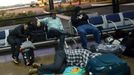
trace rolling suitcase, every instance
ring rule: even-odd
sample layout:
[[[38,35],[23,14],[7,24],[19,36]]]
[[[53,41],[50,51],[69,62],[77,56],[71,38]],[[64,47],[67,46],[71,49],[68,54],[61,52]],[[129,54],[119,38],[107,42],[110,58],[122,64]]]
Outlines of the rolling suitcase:
[[[24,44],[23,42],[20,49],[23,57],[24,63],[24,64],[28,66],[29,66],[30,64],[31,66],[34,61],[34,53],[33,49],[35,48],[31,41],[27,41],[29,40],[25,41]]]
[[[127,63],[119,58],[113,54],[109,53],[110,54],[104,54],[100,56],[98,56],[94,58],[93,57],[90,61],[89,59],[87,66],[87,70],[91,72],[90,74],[93,75],[132,75],[130,73],[130,69]]]
[[[30,64],[31,66],[34,61],[34,54],[33,49],[29,48],[26,48],[26,49],[22,51],[23,61],[24,59],[24,64],[28,66],[29,66]]]

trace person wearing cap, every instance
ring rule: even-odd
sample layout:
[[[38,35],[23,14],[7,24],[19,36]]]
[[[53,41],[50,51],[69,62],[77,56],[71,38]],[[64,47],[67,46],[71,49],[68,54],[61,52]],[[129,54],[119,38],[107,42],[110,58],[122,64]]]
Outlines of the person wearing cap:
[[[24,24],[21,25],[17,26],[17,27],[10,31],[10,32],[7,38],[8,43],[11,45],[12,56],[13,60],[14,63],[17,64],[19,63],[19,57],[18,59],[20,46],[26,39],[27,38],[29,38],[30,34],[29,36],[28,25]]]
[[[49,37],[55,37],[59,39],[60,40],[59,45],[58,43],[59,48],[63,49],[63,46],[61,46],[65,44],[64,43],[65,37],[64,32],[65,34],[64,29],[62,23],[60,19],[61,18],[56,17],[56,12],[52,11],[50,14],[50,16],[43,19],[39,20],[41,23],[42,24],[46,25],[47,26],[48,34]]]
[[[71,17],[71,22],[74,27],[76,27],[80,36],[80,40],[83,48],[86,49],[88,49],[87,45],[88,41],[86,35],[89,34],[93,34],[95,38],[96,43],[100,43],[101,41],[100,37],[101,39],[101,37],[99,33],[99,31],[95,26],[94,27],[92,23],[91,25],[88,21],[89,18],[86,13],[81,13],[80,10],[81,12],[81,7],[78,7],[78,6],[74,8],[74,11]]]

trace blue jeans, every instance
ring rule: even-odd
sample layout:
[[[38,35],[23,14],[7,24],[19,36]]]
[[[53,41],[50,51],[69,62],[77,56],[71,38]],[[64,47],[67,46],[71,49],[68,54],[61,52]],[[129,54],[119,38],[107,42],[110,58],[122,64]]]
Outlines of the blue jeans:
[[[88,24],[83,24],[85,25],[78,26],[77,29],[80,36],[80,40],[82,44],[82,47],[86,49],[87,49],[87,45],[88,41],[86,35],[89,34],[93,34],[95,38],[96,43],[100,43],[101,41],[101,37],[99,33],[99,31],[95,26]]]

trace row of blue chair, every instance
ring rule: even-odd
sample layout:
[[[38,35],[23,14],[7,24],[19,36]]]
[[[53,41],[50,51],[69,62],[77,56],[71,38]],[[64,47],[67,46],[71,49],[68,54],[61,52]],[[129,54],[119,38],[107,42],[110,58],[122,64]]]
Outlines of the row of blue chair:
[[[116,29],[124,29],[133,28],[134,26],[134,11],[125,11],[127,12],[114,13],[105,15],[101,15],[92,17],[89,18],[89,23],[93,24],[98,27],[101,26],[102,27],[102,31],[108,31]]]

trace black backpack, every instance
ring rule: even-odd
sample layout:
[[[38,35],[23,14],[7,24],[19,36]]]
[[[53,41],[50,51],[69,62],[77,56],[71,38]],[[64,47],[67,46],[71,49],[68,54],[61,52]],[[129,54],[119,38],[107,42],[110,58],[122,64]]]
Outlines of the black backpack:
[[[127,38],[124,38],[122,42],[120,43],[126,47],[126,50],[122,53],[125,55],[129,56],[134,57],[134,44],[133,46],[134,42],[134,38],[129,37],[125,37]]]

